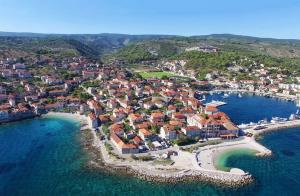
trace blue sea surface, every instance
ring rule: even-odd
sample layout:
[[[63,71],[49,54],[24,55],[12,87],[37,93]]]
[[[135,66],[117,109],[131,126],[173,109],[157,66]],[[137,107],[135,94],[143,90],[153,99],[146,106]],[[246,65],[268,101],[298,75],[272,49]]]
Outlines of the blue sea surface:
[[[132,177],[111,175],[86,168],[88,157],[80,143],[79,123],[70,119],[48,118],[40,118],[0,126],[0,195],[100,195],[223,195],[300,195],[300,129],[296,128],[272,133],[265,136],[261,142],[273,151],[274,156],[267,158],[258,158],[248,154],[234,153],[224,161],[224,167],[237,167],[250,172],[256,180],[253,184],[239,188],[231,188],[197,182],[174,184],[163,184],[146,182]],[[286,102],[254,96],[244,97],[245,98],[232,97],[228,98],[228,105],[220,108],[229,113],[230,117],[238,123],[256,121],[266,117],[279,116],[288,117],[290,113],[297,111],[295,105],[290,102]],[[239,112],[246,113],[236,115],[234,107],[239,107],[231,104],[236,104],[246,106]],[[268,112],[269,107],[275,107]]]
[[[269,98],[261,96],[257,96],[249,94],[242,94],[242,98],[238,97],[238,94],[232,94],[227,98],[223,98],[223,93],[220,94],[206,95],[206,102],[209,102],[213,100],[217,100],[226,102],[228,104],[219,107],[219,109],[229,115],[232,121],[238,124],[254,122],[265,119],[270,120],[274,117],[289,118],[291,114],[295,114],[297,112],[297,108],[295,102],[289,101],[285,101],[280,99],[274,98]]]

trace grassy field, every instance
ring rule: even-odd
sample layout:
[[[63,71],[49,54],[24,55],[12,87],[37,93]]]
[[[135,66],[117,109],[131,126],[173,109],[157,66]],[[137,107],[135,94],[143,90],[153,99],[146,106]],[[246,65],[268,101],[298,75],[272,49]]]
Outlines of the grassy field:
[[[146,79],[149,78],[161,78],[165,76],[168,77],[177,76],[172,73],[163,71],[157,71],[155,72],[141,72],[139,73],[142,77]]]

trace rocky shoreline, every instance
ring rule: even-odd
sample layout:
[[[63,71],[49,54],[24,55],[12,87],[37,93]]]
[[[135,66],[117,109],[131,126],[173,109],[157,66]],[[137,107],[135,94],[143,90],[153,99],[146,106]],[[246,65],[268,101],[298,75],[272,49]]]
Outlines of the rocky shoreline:
[[[252,183],[254,179],[250,174],[239,175],[237,174],[231,174],[227,172],[222,173],[222,172],[207,171],[201,170],[190,170],[175,172],[166,173],[152,172],[150,175],[150,172],[143,169],[134,168],[134,170],[131,166],[121,165],[123,166],[107,163],[105,162],[100,151],[100,149],[93,145],[94,135],[90,130],[81,130],[82,140],[82,144],[84,148],[88,154],[90,159],[86,167],[89,169],[100,169],[104,172],[110,174],[122,175],[126,175],[139,178],[139,179],[155,183],[171,183],[198,182],[210,183],[221,186],[234,187],[238,187],[246,185]]]

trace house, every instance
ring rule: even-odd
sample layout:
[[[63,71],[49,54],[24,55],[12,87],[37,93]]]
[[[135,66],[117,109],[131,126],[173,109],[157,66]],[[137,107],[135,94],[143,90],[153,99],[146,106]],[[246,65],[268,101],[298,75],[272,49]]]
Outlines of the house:
[[[138,135],[144,140],[151,140],[153,136],[153,135],[148,129],[142,128],[143,129],[139,129],[139,131]]]
[[[153,102],[150,101],[145,103],[144,102],[143,107],[146,109],[152,109],[154,105]]]
[[[162,137],[162,138],[167,140],[172,141],[177,139],[177,133],[173,126],[167,125],[163,125],[165,126],[161,127],[160,132],[160,137]]]
[[[192,138],[196,137],[200,137],[201,135],[201,129],[199,127],[195,126],[188,126],[181,129],[181,131],[186,135],[189,137],[193,137]]]
[[[205,114],[210,115],[214,114],[214,113],[218,112],[218,109],[214,106],[206,106],[205,109]]]
[[[219,132],[221,124],[212,116],[206,116],[202,114],[195,114],[197,115],[189,116],[188,117],[187,121],[190,127],[191,126],[196,126],[203,130],[205,133],[205,137],[209,138],[210,137],[217,137],[219,134]]]
[[[113,133],[112,133],[110,137],[110,138],[112,142],[116,147],[118,151],[122,154],[134,154],[139,153],[139,149],[137,145],[136,144],[132,144],[128,143],[126,144],[117,134]]]
[[[97,116],[103,114],[104,110],[104,109],[100,103],[94,100],[88,100],[87,103],[90,109],[92,109]]]
[[[169,105],[167,108],[166,114],[168,115],[176,112],[177,108],[175,105]]]
[[[203,130],[204,137],[208,138],[213,137],[220,137],[220,135],[233,134],[237,136],[238,136],[239,131],[238,127],[234,125],[226,114],[222,112],[218,112],[211,115],[209,115],[197,114],[192,116],[188,116],[187,123],[188,121],[189,126],[196,126]]]
[[[128,118],[129,121],[131,125],[138,123],[140,123],[144,121],[144,119],[142,115],[135,113],[133,113],[129,115]]]
[[[56,90],[52,90],[48,92],[48,94],[50,97],[61,96],[66,96],[67,95],[67,91],[66,90],[62,90],[54,89]]]
[[[98,127],[98,120],[95,114],[94,113],[90,113],[88,116],[88,119],[87,119],[89,127],[92,129],[93,129]]]
[[[151,113],[150,120],[152,122],[163,122],[165,118],[165,114],[161,112],[153,112],[155,113]]]
[[[82,75],[84,79],[92,79],[96,78],[96,76],[97,72],[93,71],[89,71],[86,70],[82,71]]]
[[[118,122],[124,119],[124,117],[125,119],[127,115],[125,111],[124,112],[124,108],[115,108],[113,111],[113,115],[111,116],[111,120],[115,122]]]
[[[113,109],[117,107],[118,103],[115,99],[109,99],[107,102],[107,107],[111,109]]]
[[[111,132],[112,133],[116,134],[120,136],[124,135],[124,126],[123,124],[119,124],[115,123],[116,124],[112,124],[109,128]]]
[[[26,65],[19,63],[13,65],[13,69],[26,69]]]
[[[105,124],[109,122],[110,120],[109,116],[107,115],[99,115],[99,119],[101,124]]]
[[[139,145],[143,145],[144,143],[142,139],[138,136],[136,136],[131,140],[135,143],[133,144]]]
[[[179,112],[175,112],[177,113],[172,113],[172,119],[183,122],[186,122],[186,116],[183,114]]]

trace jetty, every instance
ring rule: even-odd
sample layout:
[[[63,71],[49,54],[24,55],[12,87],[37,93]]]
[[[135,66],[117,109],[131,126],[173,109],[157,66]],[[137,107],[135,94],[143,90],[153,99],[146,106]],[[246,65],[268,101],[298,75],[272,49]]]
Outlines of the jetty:
[[[285,129],[289,128],[300,127],[300,119],[295,119],[297,120],[279,121],[281,122],[269,123],[265,123],[262,129],[257,129],[257,125],[248,125],[245,129],[244,127],[243,131],[246,132],[250,133],[254,135],[259,135],[267,132],[279,130]]]

